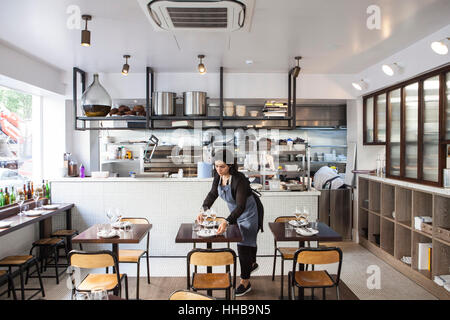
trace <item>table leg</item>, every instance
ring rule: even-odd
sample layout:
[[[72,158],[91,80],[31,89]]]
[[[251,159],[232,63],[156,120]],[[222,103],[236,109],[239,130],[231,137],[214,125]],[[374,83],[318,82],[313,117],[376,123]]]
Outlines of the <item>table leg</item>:
[[[69,209],[65,211],[66,219],[66,228],[67,230],[71,230],[72,228],[72,218],[71,209]],[[73,248],[72,247],[72,241],[68,241],[67,245],[69,253]]]
[[[118,244],[114,243],[112,245],[112,250],[113,254],[117,257],[117,260],[119,256],[118,253]],[[114,295],[119,296],[119,292],[117,287],[113,292]],[[112,269],[113,269],[113,273],[117,272],[116,271],[114,266]]]
[[[304,300],[304,289],[302,288],[300,289],[299,290],[299,298],[300,300]],[[299,264],[299,271],[304,271],[305,267],[304,264]],[[299,242],[301,248],[303,248],[305,244],[304,240]]]
[[[211,242],[207,242],[207,249],[212,249],[212,244]],[[207,267],[207,273],[212,273],[212,267]],[[212,290],[207,290],[207,295],[212,296]]]

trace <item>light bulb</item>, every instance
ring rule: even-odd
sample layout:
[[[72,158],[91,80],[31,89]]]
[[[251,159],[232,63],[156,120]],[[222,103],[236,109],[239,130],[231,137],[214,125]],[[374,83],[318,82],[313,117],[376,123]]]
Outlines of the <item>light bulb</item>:
[[[445,55],[448,53],[449,39],[450,38],[448,38],[438,41],[432,42],[431,47],[434,52],[441,55]]]

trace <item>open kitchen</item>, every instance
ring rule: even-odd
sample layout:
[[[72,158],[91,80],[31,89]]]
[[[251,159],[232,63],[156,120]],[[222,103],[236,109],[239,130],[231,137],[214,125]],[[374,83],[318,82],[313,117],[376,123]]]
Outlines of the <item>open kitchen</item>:
[[[273,300],[448,300],[450,296],[450,83],[449,34],[450,3],[446,1],[307,1],[231,0],[213,1],[145,0],[41,1],[1,1],[0,11],[7,13],[0,24],[0,300]]]

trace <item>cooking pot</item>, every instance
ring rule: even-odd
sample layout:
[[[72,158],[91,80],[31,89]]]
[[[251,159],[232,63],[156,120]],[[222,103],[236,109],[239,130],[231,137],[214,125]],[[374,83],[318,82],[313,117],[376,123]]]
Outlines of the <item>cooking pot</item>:
[[[183,92],[183,100],[184,116],[202,116],[206,115],[206,111],[207,105],[206,101],[207,99],[206,92],[194,91]]]
[[[176,93],[170,92],[154,92],[153,95],[152,107],[153,109],[153,114],[158,116],[171,115],[175,115],[176,97]]]

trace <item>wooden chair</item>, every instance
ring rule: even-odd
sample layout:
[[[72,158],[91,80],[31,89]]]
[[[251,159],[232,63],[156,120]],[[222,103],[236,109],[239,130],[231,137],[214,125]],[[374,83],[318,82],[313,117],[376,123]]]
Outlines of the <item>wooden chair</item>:
[[[232,249],[224,248],[222,249],[195,249],[190,251],[187,256],[187,290],[191,288],[195,291],[200,290],[225,290],[227,299],[234,298],[234,290],[236,287],[236,254]],[[225,273],[200,273],[194,272],[192,275],[192,282],[191,284],[190,268],[191,264],[197,267],[199,266],[210,267],[225,266]],[[233,276],[231,276],[230,269],[230,265],[233,265]]]
[[[139,289],[140,267],[140,260],[144,254],[146,255],[147,273],[147,281],[149,285],[150,282],[149,257],[149,231],[147,234],[147,239],[146,250],[132,249],[119,249],[119,263],[137,263],[137,276],[136,299],[139,299]],[[136,217],[137,218],[129,217],[121,218],[121,222],[129,222],[132,224],[149,224],[149,222],[146,218],[142,218]]]
[[[39,277],[46,278],[56,278],[56,284],[59,284],[59,276],[63,274],[68,264],[58,264],[59,258],[59,247],[64,246],[66,259],[68,255],[67,244],[63,238],[54,238],[46,238],[40,239],[34,242],[30,250],[30,255],[32,255],[34,248],[42,248],[43,250],[44,256],[40,257],[41,263],[41,274],[49,267],[55,268],[55,276],[49,275],[42,275]],[[36,272],[29,273],[29,270],[27,269],[26,281],[24,282],[27,283],[29,278],[35,278],[38,276],[31,276]],[[62,267],[63,269],[59,274],[58,267]],[[53,260],[54,264],[48,264]]]
[[[0,296],[1,296],[7,292],[9,297],[11,291],[12,291],[13,299],[16,300],[17,300],[17,298],[15,290],[13,281],[11,276],[9,272],[5,270],[0,270],[0,286],[5,284],[6,282],[8,285],[8,290],[0,294]]]
[[[170,295],[169,300],[216,300],[215,298],[210,296],[195,292],[194,292],[187,290],[179,290],[174,292]]]
[[[273,268],[272,281],[274,281],[275,277],[276,262],[277,256],[277,252],[279,252],[281,259],[281,280],[280,299],[284,299],[284,260],[293,260],[295,252],[300,248],[300,241],[298,247],[277,247],[277,242],[278,241],[274,240],[274,255]],[[279,216],[273,221],[280,223],[287,222],[291,220],[295,220],[297,218],[294,216]]]
[[[125,291],[126,299],[128,299],[128,279],[126,274],[120,274],[119,269],[119,264],[117,258],[112,252],[107,250],[94,252],[88,252],[73,250],[69,253],[69,263],[71,267],[70,277],[72,282],[72,299],[76,292],[89,292],[93,289],[101,287],[108,291],[118,291],[118,296],[121,296],[122,288],[122,279],[125,279]],[[74,267],[85,269],[91,269],[113,267],[115,273],[109,274],[88,274],[81,282],[78,286],[75,284],[74,271]]]
[[[340,248],[334,247],[320,247],[318,248],[302,248],[297,251],[294,256],[293,271],[288,273],[289,293],[289,298],[294,297],[294,286],[299,287],[299,292],[305,288],[310,288],[312,291],[312,299],[314,299],[314,288],[323,288],[323,301],[326,298],[325,293],[326,288],[336,287],[337,298],[339,301],[339,285],[342,262],[342,252]],[[320,271],[296,271],[296,264],[309,264],[313,265],[318,264],[322,265],[327,264],[332,264],[334,263],[338,263],[338,270],[336,280],[334,280],[326,270]]]

